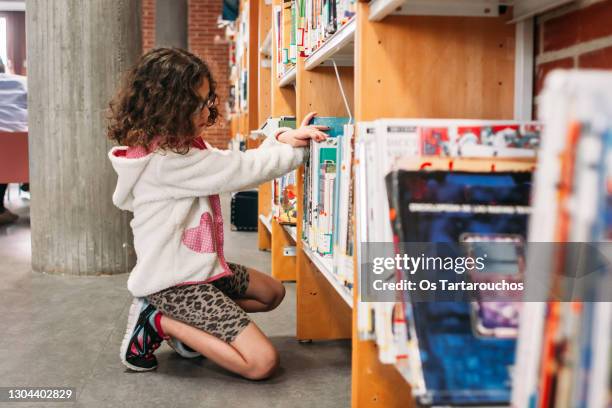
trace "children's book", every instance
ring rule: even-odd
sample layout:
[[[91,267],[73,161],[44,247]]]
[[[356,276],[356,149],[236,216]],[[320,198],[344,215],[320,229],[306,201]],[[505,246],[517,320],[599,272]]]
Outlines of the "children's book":
[[[353,175],[352,171],[353,151],[353,125],[346,124],[342,135],[338,137],[338,144],[336,162],[336,185],[335,194],[333,231],[337,231],[334,235],[334,271],[347,288],[353,289],[353,258],[352,254],[353,236],[350,229],[352,221],[352,207]]]
[[[305,228],[308,228],[306,238],[311,250],[325,257],[332,257],[333,249],[333,224],[335,196],[334,196],[337,171],[336,161],[337,157],[338,138],[344,133],[344,125],[348,123],[348,118],[326,117],[315,117],[311,124],[330,127],[326,132],[328,136],[326,140],[322,142],[311,141],[309,161],[308,165],[309,179],[306,186],[309,190],[307,194],[310,213],[307,217]]]
[[[283,224],[295,225],[297,218],[297,199],[296,172],[293,171],[271,181],[271,212],[274,219]],[[295,129],[296,123],[295,117],[286,116],[282,116],[277,118],[270,118],[267,120],[263,130],[268,137],[273,137],[274,132],[281,127],[286,127]]]
[[[461,253],[460,239],[468,234],[477,234],[481,236],[516,236],[525,238],[527,230],[528,212],[523,210],[529,205],[532,176],[530,172],[521,171],[513,172],[408,171],[398,170],[386,177],[390,202],[397,213],[393,228],[400,242],[425,242],[444,243],[456,253]],[[414,302],[409,297],[408,302],[412,313],[406,319],[409,324],[413,324],[417,340],[424,386],[417,396],[421,403],[431,405],[466,405],[507,404],[510,400],[511,380],[510,373],[514,362],[515,340],[481,336],[473,331],[472,307],[469,301],[457,302],[448,301]],[[447,272],[427,270],[428,279],[453,279]],[[513,207],[518,211],[501,213],[494,210],[496,206]],[[476,206],[491,208],[489,212],[473,211]],[[458,204],[455,208],[439,204]]]
[[[528,129],[537,136],[540,128],[539,124],[528,122],[463,120],[401,119],[381,119],[373,122],[358,123],[355,141],[355,195],[357,239],[358,277],[362,275],[363,262],[367,259],[368,243],[384,242],[391,243],[394,239],[389,219],[390,209],[384,180],[386,175],[398,167],[398,160],[415,162],[428,153],[449,158],[446,162],[452,164],[453,158],[468,157],[533,158],[537,144],[533,144],[528,153],[509,143],[495,147],[482,145],[492,128],[497,132],[506,129]],[[413,393],[424,395],[424,385],[417,337],[414,324],[410,317],[414,315],[411,302],[401,303],[404,318],[400,318],[388,305],[358,302],[357,323],[360,339],[376,339],[381,360],[387,362],[394,359],[390,356],[395,353],[395,363],[411,386]],[[516,319],[495,319],[500,313],[516,315],[516,308],[499,305],[498,310],[487,309],[484,302],[469,304],[471,328],[474,334],[483,337],[510,337],[516,334]],[[461,152],[457,145],[461,135],[463,147],[470,146],[485,147],[477,152],[469,151]],[[381,278],[386,281],[398,279],[392,271]],[[476,134],[468,141],[468,129]],[[532,165],[526,167],[531,171]]]
[[[537,283],[547,283],[551,299],[547,301],[525,303],[520,322],[512,401],[513,406],[548,407],[554,406],[589,407],[606,407],[612,404],[610,393],[610,331],[612,315],[608,298],[611,272],[609,267],[595,269],[593,275],[597,284],[584,284],[572,287],[576,296],[594,301],[559,302],[553,295],[565,295],[563,281],[566,264],[560,261],[564,255],[565,242],[582,243],[597,247],[608,245],[610,238],[610,194],[612,114],[612,75],[601,72],[568,72],[555,72],[549,76],[541,100],[540,114],[545,125],[538,160],[538,166],[534,186],[533,212],[529,229],[529,241],[550,243],[541,257],[550,261],[536,265],[543,271]],[[529,272],[526,277],[527,289],[531,286]],[[532,267],[528,257],[527,272]],[[596,257],[586,256],[585,260],[589,261]]]

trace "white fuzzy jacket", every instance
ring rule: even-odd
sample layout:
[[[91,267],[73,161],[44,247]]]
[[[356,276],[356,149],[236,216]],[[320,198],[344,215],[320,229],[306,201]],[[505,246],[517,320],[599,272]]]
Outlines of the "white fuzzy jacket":
[[[119,147],[112,148],[108,155],[118,176],[117,186],[113,195],[113,203],[121,209],[134,212],[132,226],[137,262],[129,277],[127,285],[133,296],[142,297],[176,285],[212,281],[230,273],[223,255],[223,231],[218,194],[250,188],[282,175],[298,167],[303,162],[304,150],[277,142],[274,137],[269,137],[260,148],[241,152],[216,149],[202,143],[200,147],[192,147],[186,155],[158,150],[150,153],[143,149],[133,154],[135,148]]]

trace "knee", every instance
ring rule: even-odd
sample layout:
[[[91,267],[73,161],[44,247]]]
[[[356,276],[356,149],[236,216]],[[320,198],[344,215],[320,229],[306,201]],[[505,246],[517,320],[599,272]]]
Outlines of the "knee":
[[[284,298],[286,293],[286,289],[282,283],[278,282],[278,285],[274,288],[274,293],[270,302],[269,303],[269,310],[272,310],[279,306],[282,302]]]
[[[278,352],[272,346],[270,349],[262,350],[249,364],[249,366],[243,376],[248,379],[253,380],[263,380],[272,376],[278,367],[280,362]]]

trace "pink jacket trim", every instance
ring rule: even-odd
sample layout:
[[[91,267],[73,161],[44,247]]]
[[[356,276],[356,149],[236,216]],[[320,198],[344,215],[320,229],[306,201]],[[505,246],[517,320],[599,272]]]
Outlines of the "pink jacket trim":
[[[175,287],[188,285],[199,284],[203,284],[210,283],[219,279],[229,276],[233,275],[233,273],[231,272],[225,271],[223,272],[203,281],[189,281],[181,283],[174,285]]]

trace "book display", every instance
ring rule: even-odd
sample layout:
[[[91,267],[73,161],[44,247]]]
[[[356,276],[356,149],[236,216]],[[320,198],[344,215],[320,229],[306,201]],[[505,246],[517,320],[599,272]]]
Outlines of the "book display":
[[[258,106],[257,121],[242,128],[251,149],[281,126],[295,127],[309,112],[317,112],[312,124],[330,126],[326,142],[311,143],[304,164],[296,171],[259,186],[258,248],[271,251],[273,277],[296,282],[296,339],[302,341],[352,339],[352,399],[352,407],[482,406],[603,408],[610,405],[610,336],[609,271],[600,270],[602,285],[576,288],[581,297],[567,301],[525,301],[506,287],[530,286],[530,242],[605,242],[610,239],[609,180],[611,121],[610,79],[569,73],[550,78],[547,93],[539,105],[540,121],[515,110],[519,99],[517,46],[520,41],[511,8],[468,1],[395,2],[376,0],[369,2],[315,0],[258,2],[256,9],[257,31],[248,37],[247,50],[257,50],[257,87],[247,89],[249,116],[254,102]],[[431,300],[400,290],[381,300],[372,294],[371,258],[378,251],[390,258],[409,253],[410,244],[441,244],[435,254],[462,254],[475,258],[488,254],[486,272],[470,266],[447,285],[475,287],[469,298]],[[569,289],[555,280],[555,274],[563,274],[552,253],[547,269],[550,293],[559,296]],[[412,278],[408,272],[393,267],[375,276],[386,284],[399,284]],[[444,266],[426,271],[432,280],[446,279]],[[485,288],[498,288],[494,299]],[[243,98],[235,88],[237,107]],[[553,244],[541,250],[559,251]]]
[[[360,215],[357,224],[360,242],[424,242],[497,241],[511,237],[523,243],[526,236],[531,177],[541,126],[536,123],[521,123],[509,121],[413,120],[390,119],[360,124],[356,144],[357,207]],[[357,309],[358,333],[362,340],[375,340],[381,361],[395,365],[411,386],[412,392],[422,405],[500,404],[509,402],[511,380],[508,372],[514,361],[515,335],[498,338],[493,334],[507,329],[508,321],[498,322],[495,307],[488,302],[486,312],[477,309],[486,303],[434,302],[430,303],[416,302],[406,296],[394,302],[361,302]],[[508,216],[474,213],[474,207],[499,205],[523,208],[520,212]],[[498,158],[521,158],[514,169],[518,172],[492,172],[496,165],[502,170]],[[466,146],[491,147],[487,140],[499,139],[496,149],[486,158],[483,149],[470,149]],[[405,276],[390,274],[382,279],[401,281]],[[530,139],[529,147],[511,140]],[[504,312],[508,309],[519,309],[518,305],[507,302]],[[512,166],[512,162],[504,162],[504,166]],[[411,191],[419,191],[413,199]],[[461,171],[464,165],[471,171]],[[360,248],[367,252],[367,245]]]

